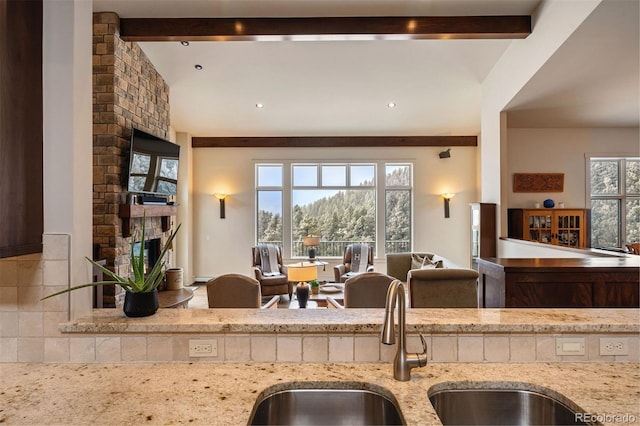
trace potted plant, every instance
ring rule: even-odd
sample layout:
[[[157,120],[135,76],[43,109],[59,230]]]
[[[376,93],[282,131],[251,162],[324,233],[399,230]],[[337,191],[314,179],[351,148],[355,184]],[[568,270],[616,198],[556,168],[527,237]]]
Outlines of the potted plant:
[[[124,314],[130,317],[140,317],[152,315],[159,309],[157,292],[165,273],[164,267],[166,263],[163,259],[174,238],[182,225],[178,225],[168,238],[156,262],[149,273],[145,275],[144,250],[140,250],[136,254],[134,250],[135,239],[132,238],[130,258],[132,267],[132,275],[125,277],[117,274],[87,257],[86,259],[95,267],[102,271],[110,280],[89,283],[76,286],[45,296],[42,300],[82,288],[115,284],[121,286],[125,291]],[[145,241],[145,232],[146,216],[143,216],[142,235],[141,241]]]
[[[309,282],[310,287],[311,285],[311,290],[312,294],[318,294],[319,292],[319,283],[317,280],[313,280]]]

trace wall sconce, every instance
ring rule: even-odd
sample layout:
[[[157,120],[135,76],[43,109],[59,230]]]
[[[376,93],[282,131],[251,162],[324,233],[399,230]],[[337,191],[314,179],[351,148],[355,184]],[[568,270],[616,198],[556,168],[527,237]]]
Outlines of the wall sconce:
[[[439,157],[440,159],[449,158],[451,157],[451,152],[450,154],[451,148],[448,148],[448,149],[439,153]]]
[[[227,196],[227,194],[221,193],[215,193],[214,196],[219,200],[220,206],[220,218],[223,219],[225,218],[225,199]]]
[[[455,195],[455,193],[443,193],[442,196],[444,200],[444,217],[449,219],[450,215],[450,201]]]

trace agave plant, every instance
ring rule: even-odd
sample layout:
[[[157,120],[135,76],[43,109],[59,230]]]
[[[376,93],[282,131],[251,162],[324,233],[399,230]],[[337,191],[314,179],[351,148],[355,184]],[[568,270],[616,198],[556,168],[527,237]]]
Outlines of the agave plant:
[[[57,292],[42,298],[42,300],[68,292],[82,288],[95,286],[116,284],[122,287],[126,291],[132,293],[150,293],[157,289],[162,281],[164,274],[164,267],[166,263],[163,259],[167,251],[180,228],[181,224],[170,235],[159,256],[157,261],[148,274],[145,274],[144,267],[144,250],[140,250],[137,255],[134,249],[135,239],[132,239],[131,248],[131,263],[133,272],[133,276],[124,277],[117,274],[87,257],[86,258],[94,266],[103,272],[110,280],[89,283],[76,286]],[[141,241],[145,241],[145,229],[146,217],[143,217],[142,234]]]

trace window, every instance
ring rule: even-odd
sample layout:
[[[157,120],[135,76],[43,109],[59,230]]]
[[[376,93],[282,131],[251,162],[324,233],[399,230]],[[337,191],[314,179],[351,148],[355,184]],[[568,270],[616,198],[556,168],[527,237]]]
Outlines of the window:
[[[589,180],[591,209],[592,247],[622,247],[626,244],[640,241],[640,158],[600,158],[594,157],[589,159]]]
[[[411,247],[411,167],[406,164],[387,164],[385,175],[385,253],[411,252]]]
[[[316,249],[319,256],[337,257],[342,255],[346,245],[353,243],[366,243],[375,248],[376,235],[375,228],[376,217],[375,198],[375,172],[376,168],[375,164],[357,165],[335,164],[292,164],[292,219],[291,252],[293,257],[304,256],[307,250],[301,242],[305,235],[321,235],[321,245]]]
[[[256,167],[257,225],[257,239],[258,243],[265,243],[270,242],[281,246],[283,239],[283,167],[280,163],[271,165],[259,165]]]
[[[357,163],[312,163],[295,162],[288,164],[256,164],[257,222],[257,242],[288,242],[282,246],[286,257],[306,257],[308,248],[303,245],[303,237],[318,234],[321,238],[320,246],[316,247],[317,255],[323,257],[341,257],[345,246],[352,243],[369,243],[375,251],[394,252],[410,251],[411,245],[412,164],[387,164],[383,162]],[[384,229],[378,229],[378,218],[382,214]],[[384,247],[377,247],[377,241],[385,241]]]

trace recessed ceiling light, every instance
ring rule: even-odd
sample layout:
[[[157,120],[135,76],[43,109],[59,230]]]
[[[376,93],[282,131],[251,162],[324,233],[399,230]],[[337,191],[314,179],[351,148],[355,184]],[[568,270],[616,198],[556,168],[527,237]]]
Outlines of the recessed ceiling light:
[[[181,45],[185,46],[189,46],[190,42],[189,44],[189,41],[181,41],[181,43],[180,41]]]
[[[260,103],[256,103],[255,106],[256,108],[260,109],[264,107],[264,104]]]
[[[389,102],[387,105],[388,108],[395,108],[397,104],[394,102]]]
[[[203,66],[199,64],[197,64],[193,67],[197,70],[202,70],[203,68]]]

